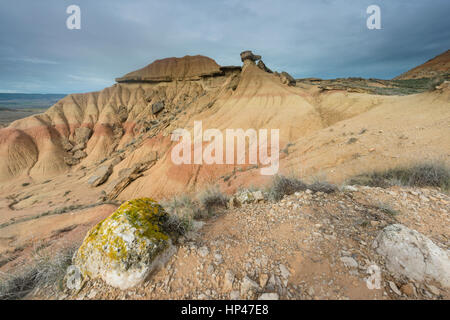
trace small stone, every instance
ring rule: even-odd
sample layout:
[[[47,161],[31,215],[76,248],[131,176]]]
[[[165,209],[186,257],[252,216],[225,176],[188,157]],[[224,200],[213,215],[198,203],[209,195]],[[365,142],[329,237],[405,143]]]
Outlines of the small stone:
[[[216,263],[219,264],[223,263],[223,258],[221,254],[217,254],[217,252],[214,256]]]
[[[393,292],[400,296],[403,294],[399,291],[399,290],[394,282],[390,281],[389,280],[389,285]]]
[[[370,222],[371,226],[374,227],[378,226],[380,222],[378,221],[373,220],[371,221]]]
[[[341,257],[340,259],[344,264],[347,268],[357,268],[358,266],[358,264],[356,260],[351,257]]]
[[[255,201],[256,202],[264,200],[264,197],[262,191],[258,190],[258,191],[253,192],[253,196]]]
[[[411,297],[412,296],[416,296],[416,290],[413,284],[411,283],[409,283],[402,286],[401,285],[400,291],[404,294]]]
[[[282,264],[281,265],[280,263],[279,268],[282,278],[287,279],[289,278],[290,274],[289,269],[288,271],[287,267]]]
[[[214,273],[214,267],[211,263],[207,268],[207,273],[210,275]]]
[[[243,204],[250,203],[254,202],[255,200],[253,193],[247,190],[244,190],[238,194],[236,198],[239,203],[239,204]]]
[[[266,273],[262,274],[261,274],[259,278],[260,287],[263,288],[265,287],[267,283],[269,278],[268,274],[264,274]]]
[[[230,291],[232,290],[235,277],[234,273],[230,270],[227,270],[225,274],[224,279],[223,289],[226,291]]]
[[[447,250],[442,249],[435,244],[428,238],[416,231],[399,224],[393,224],[383,229],[374,241],[372,246],[385,260],[386,267],[394,277],[399,278],[405,277],[416,282],[423,282],[426,280],[434,280],[444,287],[450,287],[450,273],[446,270],[450,270],[450,259]]]
[[[202,247],[198,249],[198,254],[202,257],[204,258],[205,257],[209,254],[209,249],[205,246]]]
[[[239,291],[235,290],[231,292],[230,295],[230,300],[236,300],[240,299],[240,295]]]
[[[432,285],[427,285],[427,287],[431,292],[432,293],[435,295],[440,295],[440,290],[436,287]]]
[[[354,186],[348,185],[347,185],[342,188],[344,192],[345,191],[350,192],[354,192],[358,191],[358,188]]]
[[[247,276],[245,276],[241,282],[241,284],[240,293],[242,297],[246,297],[249,293],[252,294],[256,293],[257,290],[258,292],[259,286],[256,282],[252,280]]]
[[[279,295],[276,293],[265,293],[261,295],[258,299],[259,300],[279,300]]]
[[[92,299],[97,295],[97,291],[94,289],[92,290],[91,290],[87,296],[88,299]]]

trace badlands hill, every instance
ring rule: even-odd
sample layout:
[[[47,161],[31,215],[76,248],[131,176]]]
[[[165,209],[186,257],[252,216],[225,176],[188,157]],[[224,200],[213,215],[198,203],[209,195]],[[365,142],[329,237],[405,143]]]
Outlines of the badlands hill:
[[[237,176],[223,184],[226,188],[235,189],[246,183],[264,183],[258,168],[246,165],[173,165],[169,153],[174,143],[170,139],[170,133],[177,128],[185,128],[192,131],[194,119],[203,121],[203,129],[216,128],[223,131],[227,128],[280,129],[281,172],[291,171],[306,176],[325,174],[337,182],[365,170],[391,166],[420,159],[441,159],[448,161],[449,130],[448,121],[450,115],[448,85],[436,90],[413,95],[399,96],[367,94],[341,88],[326,90],[314,84],[296,83],[288,74],[268,72],[263,64],[255,65],[255,56],[243,55],[244,67],[221,67],[210,58],[199,56],[158,60],[146,67],[117,79],[118,83],[101,91],[82,94],[71,94],[62,99],[44,113],[15,121],[8,127],[0,130],[0,184],[10,185],[12,181],[25,182],[41,182],[63,174],[79,172],[89,172],[102,165],[110,166],[112,174],[102,186],[114,198],[124,199],[151,194],[155,197],[197,189],[206,184],[222,182],[222,178],[231,175]],[[125,179],[119,174],[140,164],[139,177],[117,187],[118,179]]]
[[[439,76],[447,76],[448,78],[450,67],[450,50],[447,51],[431,59],[423,64],[412,69],[395,78],[395,79],[399,80],[412,79],[429,78]]]

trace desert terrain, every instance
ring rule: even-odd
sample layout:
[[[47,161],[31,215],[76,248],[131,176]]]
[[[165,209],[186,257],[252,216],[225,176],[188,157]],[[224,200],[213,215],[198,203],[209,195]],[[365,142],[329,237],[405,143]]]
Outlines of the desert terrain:
[[[38,254],[55,255],[69,246],[76,251],[92,228],[116,211],[122,203],[132,199],[151,198],[161,203],[167,212],[186,222],[185,208],[175,200],[188,196],[207,208],[204,191],[214,189],[216,202],[206,209],[207,215],[190,214],[188,224],[172,238],[174,253],[142,283],[129,289],[121,290],[96,277],[83,277],[83,283],[76,291],[65,288],[66,277],[56,281],[61,285],[24,286],[23,293],[12,298],[44,299],[449,299],[450,196],[448,170],[444,169],[442,184],[402,183],[403,176],[389,177],[390,184],[363,183],[361,178],[375,172],[390,172],[399,168],[448,168],[450,164],[450,122],[449,51],[392,80],[351,78],[329,80],[292,78],[287,72],[270,70],[253,52],[241,52],[242,66],[220,66],[213,59],[199,55],[162,59],[116,79],[116,84],[100,91],[66,96],[44,112],[16,120],[0,130],[0,267],[5,283]],[[280,129],[280,167],[277,177],[287,177],[287,191],[273,191],[281,183],[274,177],[259,174],[264,164],[174,164],[170,153],[175,144],[170,134],[179,127],[193,133],[194,121],[202,121],[204,129]],[[410,243],[423,243],[441,259],[430,267],[426,249],[422,250],[425,275],[398,271],[391,260],[394,251],[382,250],[381,240],[386,228],[399,225],[418,233]],[[373,264],[380,268],[381,285],[371,290],[367,284]]]

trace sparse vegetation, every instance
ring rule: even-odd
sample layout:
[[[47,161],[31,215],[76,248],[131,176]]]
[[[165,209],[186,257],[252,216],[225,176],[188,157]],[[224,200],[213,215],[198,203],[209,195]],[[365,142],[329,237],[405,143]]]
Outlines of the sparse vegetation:
[[[326,181],[316,181],[309,185],[308,184],[308,189],[309,189],[314,192],[332,193],[338,190],[338,188],[334,185]]]
[[[327,182],[323,180],[317,180],[310,184],[307,184],[297,178],[292,176],[288,177],[280,175],[278,175],[273,178],[272,182],[269,187],[266,191],[270,200],[274,201],[278,201],[282,199],[285,195],[290,195],[296,192],[303,191],[308,189],[314,192],[319,192],[330,193],[335,192],[338,188],[334,185]]]
[[[192,229],[192,219],[188,216],[179,217],[175,215],[171,214],[169,214],[169,218],[165,221],[163,227],[165,231],[169,233],[172,237],[173,238],[177,238],[184,235],[185,234]]]
[[[186,195],[171,198],[160,203],[171,217],[168,222],[168,225],[171,230],[175,230],[179,234],[183,234],[190,230],[193,219],[205,219],[213,215],[218,211],[227,207],[228,200],[228,196],[222,193],[217,187],[213,187],[201,192],[197,197],[193,197]]]
[[[273,179],[268,191],[269,199],[271,200],[278,201],[282,199],[286,195],[290,195],[298,191],[303,191],[307,189],[307,185],[300,180],[294,177],[289,177],[278,175],[273,178]]]
[[[347,90],[357,92],[365,92],[380,95],[404,95],[415,94],[434,90],[436,86],[440,85],[446,80],[450,80],[450,74],[443,74],[429,78],[411,79],[391,80],[352,78],[342,78],[325,80],[321,80],[319,83],[320,87],[327,90],[331,89],[342,90]],[[309,81],[305,79],[299,81],[308,83]]]
[[[364,185],[368,186],[385,188],[396,185],[407,186],[426,187],[424,186],[438,187],[447,192],[450,188],[450,168],[444,164],[433,162],[431,163],[427,163],[419,164],[407,167],[399,167],[382,171],[378,171],[359,175],[352,178],[348,181],[348,184]]]
[[[47,288],[51,290],[59,290],[62,286],[62,281],[65,275],[67,267],[71,264],[72,257],[77,248],[74,246],[70,246],[53,255],[49,253],[42,253],[42,250],[35,250],[33,257],[31,262],[26,264],[24,268],[15,273],[9,274],[0,274],[0,300],[14,300],[23,298],[34,289],[39,288]]]
[[[162,201],[161,204],[169,215],[169,219],[166,223],[166,228],[170,231],[174,232],[179,235],[183,235],[191,229],[193,219],[198,219],[202,217],[202,213],[199,204],[187,195],[184,195],[180,197],[175,197],[169,200]]]

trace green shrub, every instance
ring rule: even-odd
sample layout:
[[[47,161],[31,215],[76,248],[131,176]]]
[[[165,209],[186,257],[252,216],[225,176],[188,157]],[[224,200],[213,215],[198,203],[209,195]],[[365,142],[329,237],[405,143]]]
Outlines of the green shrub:
[[[164,208],[169,215],[174,215],[178,217],[184,217],[195,218],[199,215],[201,210],[199,204],[190,197],[186,195],[181,196],[176,196],[169,200],[163,201],[161,203]]]
[[[62,287],[62,281],[66,273],[66,269],[71,263],[73,255],[77,249],[74,245],[60,251],[52,257],[49,253],[44,254],[39,251],[35,252],[31,262],[27,263],[24,268],[14,273],[0,275],[0,300],[14,300],[23,298],[29,293],[36,288],[50,288],[56,290]]]
[[[348,184],[366,185],[368,186],[385,188],[395,185],[409,186],[426,187],[424,186],[438,187],[444,190],[450,190],[450,168],[442,163],[424,163],[406,167],[399,167],[382,171],[378,171],[359,175],[352,178],[348,181]]]
[[[325,181],[317,181],[313,183],[309,185],[308,184],[308,189],[309,189],[314,192],[332,193],[338,190],[338,188],[334,185]]]
[[[303,191],[309,188],[305,183],[298,179],[294,177],[288,177],[277,175],[273,179],[268,191],[268,196],[270,200],[278,201],[282,199],[286,195],[290,195],[298,191]]]
[[[394,216],[398,215],[398,211],[392,208],[389,204],[381,202],[379,202],[374,206],[378,209],[383,212],[392,216]]]
[[[181,217],[177,216],[178,215],[169,214],[168,217],[169,217],[165,222],[164,220],[163,229],[170,234],[172,238],[177,238],[184,235],[185,234],[192,229],[192,219],[191,217],[186,215]]]
[[[229,200],[228,196],[222,193],[218,187],[213,187],[208,189],[207,189],[200,194],[199,197],[200,202],[203,208],[209,216],[214,214],[215,210],[220,209],[226,208]]]
[[[173,199],[162,201],[161,204],[169,215],[172,216],[172,227],[181,232],[183,230],[188,231],[192,223],[192,219],[205,219],[216,213],[216,211],[227,207],[229,198],[218,189],[218,187],[214,187],[205,190],[198,195],[196,199],[187,195],[171,198]],[[178,228],[174,226],[178,224]]]

